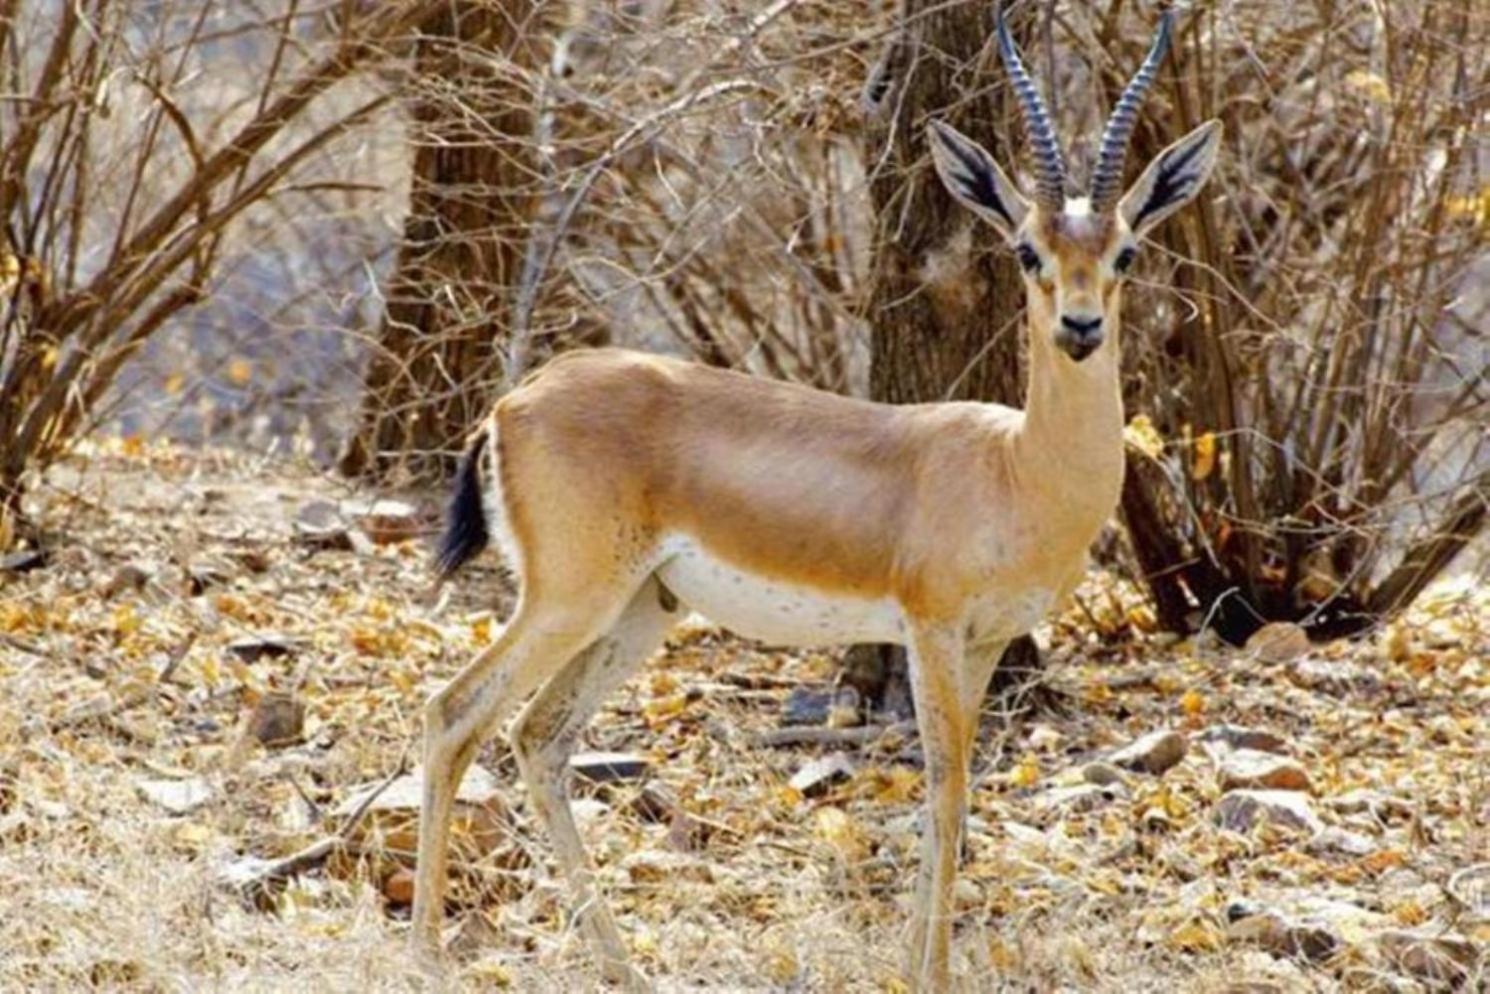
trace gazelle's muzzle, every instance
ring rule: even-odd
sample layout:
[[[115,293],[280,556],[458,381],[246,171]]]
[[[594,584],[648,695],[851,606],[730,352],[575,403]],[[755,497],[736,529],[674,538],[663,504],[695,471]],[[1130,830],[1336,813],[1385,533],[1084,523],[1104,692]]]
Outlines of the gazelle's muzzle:
[[[1062,315],[1055,337],[1056,344],[1074,360],[1080,362],[1093,353],[1104,341],[1101,316],[1085,318]]]

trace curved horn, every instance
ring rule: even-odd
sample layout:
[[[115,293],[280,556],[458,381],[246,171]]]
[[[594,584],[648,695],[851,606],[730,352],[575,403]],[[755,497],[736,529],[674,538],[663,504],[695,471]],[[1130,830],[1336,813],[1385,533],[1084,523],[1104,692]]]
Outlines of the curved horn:
[[[1026,134],[1033,147],[1037,173],[1037,201],[1046,208],[1057,211],[1064,209],[1065,195],[1065,168],[1061,151],[1045,106],[1037,88],[1024,66],[1007,28],[1001,2],[996,9],[996,34],[1000,55],[1020,103]]]
[[[1111,209],[1119,198],[1127,147],[1136,122],[1137,114],[1163,60],[1170,44],[1173,18],[1173,10],[1166,10],[1161,17],[1156,36],[1145,59],[1121,95],[1105,127],[1091,185],[1091,208],[1094,213]]]

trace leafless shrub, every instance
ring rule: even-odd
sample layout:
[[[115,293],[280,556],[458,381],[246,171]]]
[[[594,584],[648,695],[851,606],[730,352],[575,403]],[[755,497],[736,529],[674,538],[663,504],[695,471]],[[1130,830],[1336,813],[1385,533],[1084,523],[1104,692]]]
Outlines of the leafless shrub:
[[[295,0],[271,15],[206,0],[131,5],[84,1],[75,3],[8,3],[0,11],[0,61],[8,98],[0,109],[0,214],[6,225],[0,268],[6,306],[0,333],[0,519],[17,518],[24,475],[45,466],[92,424],[117,374],[154,334],[212,293],[222,273],[226,235],[248,217],[267,224],[286,201],[327,187],[297,185],[303,166],[376,114],[390,99],[377,91],[352,99],[332,91],[392,46],[439,5],[434,0],[359,11],[350,5],[307,11]],[[268,58],[250,89],[222,88],[210,72],[212,50],[266,34]]]

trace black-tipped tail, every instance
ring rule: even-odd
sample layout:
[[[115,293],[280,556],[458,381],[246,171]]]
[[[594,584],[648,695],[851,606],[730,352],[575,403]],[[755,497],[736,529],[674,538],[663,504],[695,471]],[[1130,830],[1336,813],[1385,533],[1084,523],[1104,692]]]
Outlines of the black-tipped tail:
[[[483,508],[480,456],[487,440],[486,432],[477,433],[462,457],[446,517],[446,526],[436,555],[435,566],[441,577],[447,577],[486,548],[489,542],[489,534]]]

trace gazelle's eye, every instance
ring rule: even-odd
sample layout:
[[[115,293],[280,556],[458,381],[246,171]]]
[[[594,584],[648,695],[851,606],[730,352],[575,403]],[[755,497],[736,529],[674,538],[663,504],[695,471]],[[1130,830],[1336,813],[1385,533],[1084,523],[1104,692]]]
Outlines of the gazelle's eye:
[[[1136,249],[1130,245],[1122,249],[1114,260],[1113,267],[1116,272],[1121,274],[1126,272],[1131,266],[1136,256]]]
[[[1026,272],[1035,273],[1040,267],[1041,263],[1038,254],[1027,244],[1019,244],[1015,250],[1020,265]]]

